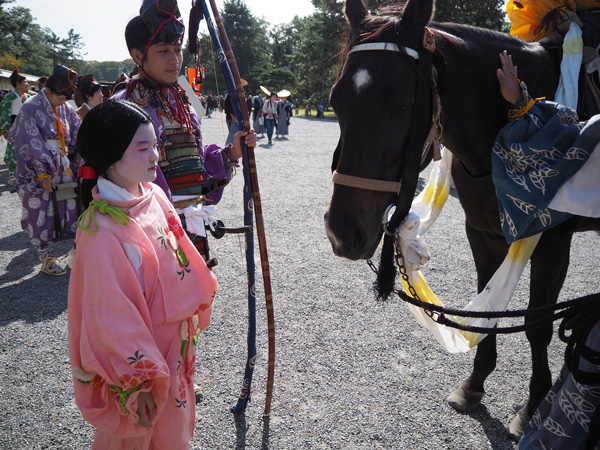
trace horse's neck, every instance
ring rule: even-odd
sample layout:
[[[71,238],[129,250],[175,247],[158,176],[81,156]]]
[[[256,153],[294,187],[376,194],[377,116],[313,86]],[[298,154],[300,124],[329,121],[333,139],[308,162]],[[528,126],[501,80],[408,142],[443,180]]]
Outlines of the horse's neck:
[[[558,62],[555,57],[539,45],[528,44],[504,34],[454,25],[441,24],[441,32],[436,37],[436,43],[444,57],[446,67],[439,72],[442,78],[438,82],[443,112],[444,143],[474,176],[482,176],[491,173],[491,151],[498,132],[507,121],[507,112],[510,106],[501,96],[496,74],[499,63],[498,54],[505,49],[513,56],[513,60],[518,67],[519,77],[526,82],[532,95],[553,98],[558,81]]]

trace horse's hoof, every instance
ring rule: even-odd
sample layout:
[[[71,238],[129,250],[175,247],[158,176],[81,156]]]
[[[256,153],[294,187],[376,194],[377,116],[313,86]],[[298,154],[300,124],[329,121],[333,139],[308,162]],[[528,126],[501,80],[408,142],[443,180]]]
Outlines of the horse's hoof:
[[[470,390],[465,387],[465,382],[460,387],[450,394],[447,400],[450,406],[461,412],[468,412],[473,410],[479,406],[485,393],[483,392],[478,392]]]
[[[508,428],[509,433],[510,437],[517,441],[521,439],[525,428],[529,422],[531,418],[524,408],[521,408],[517,414],[511,422]]]

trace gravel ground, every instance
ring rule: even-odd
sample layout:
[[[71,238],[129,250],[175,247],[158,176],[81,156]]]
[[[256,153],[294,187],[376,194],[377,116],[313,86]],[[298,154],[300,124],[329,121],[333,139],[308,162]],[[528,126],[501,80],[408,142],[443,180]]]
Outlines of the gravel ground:
[[[212,253],[220,262],[215,270],[221,286],[215,301],[212,325],[200,336],[196,377],[204,392],[204,399],[197,407],[197,427],[191,449],[428,449],[495,450],[516,448],[504,429],[526,398],[530,371],[529,350],[524,334],[500,336],[498,369],[490,376],[482,406],[468,414],[457,413],[445,403],[447,395],[469,375],[474,353],[450,355],[409,315],[399,298],[377,303],[371,289],[374,276],[365,262],[352,262],[334,256],[324,232],[323,217],[332,189],[329,166],[339,133],[336,122],[292,118],[290,139],[276,140],[271,147],[261,138],[256,153],[271,269],[276,324],[277,358],[271,416],[263,419],[267,365],[267,330],[262,285],[258,285],[258,354],[253,397],[245,414],[235,416],[228,411],[239,393],[245,360],[246,323],[245,266],[242,237],[229,235],[221,240],[211,240]],[[19,224],[20,202],[7,183],[6,165],[0,165],[0,330],[0,449],[84,449],[90,447],[94,429],[83,421],[74,401],[67,347],[67,277],[51,277],[40,273],[36,254]],[[447,305],[461,308],[475,293],[474,267],[463,229],[463,214],[456,198],[452,195],[440,219],[426,237],[433,259],[423,270],[432,288]],[[599,242],[596,232],[576,235],[572,251],[572,263],[562,300],[597,291]],[[244,220],[241,206],[243,178],[240,171],[219,204],[218,215],[229,226],[239,226]],[[226,131],[220,113],[203,123],[205,142],[224,142]],[[558,375],[565,347],[556,337],[549,350],[553,375]],[[527,272],[510,307],[519,308],[525,306]],[[64,240],[59,247],[65,255],[72,244]]]

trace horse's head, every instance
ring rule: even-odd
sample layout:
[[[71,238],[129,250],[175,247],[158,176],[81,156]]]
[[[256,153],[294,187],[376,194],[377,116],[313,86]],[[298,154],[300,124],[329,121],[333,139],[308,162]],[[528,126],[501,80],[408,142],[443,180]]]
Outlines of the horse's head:
[[[414,47],[422,46],[425,28],[433,13],[433,0],[409,0],[405,7],[388,7],[375,16],[369,16],[362,0],[347,0],[344,8],[350,29],[344,54],[344,62],[340,77],[332,89],[330,100],[339,120],[341,136],[333,158],[334,188],[330,204],[325,216],[326,230],[335,254],[355,260],[371,258],[382,236],[382,220],[388,206],[397,201],[404,170],[404,156],[411,134],[418,125],[412,117],[418,100],[416,94],[419,77],[419,49]]]

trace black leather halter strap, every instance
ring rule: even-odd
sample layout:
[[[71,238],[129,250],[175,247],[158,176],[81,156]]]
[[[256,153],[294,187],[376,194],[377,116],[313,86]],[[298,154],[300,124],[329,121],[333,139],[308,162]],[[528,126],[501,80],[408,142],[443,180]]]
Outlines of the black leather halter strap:
[[[421,40],[420,44],[416,49],[418,53],[418,70],[419,74],[417,83],[414,108],[411,123],[411,129],[406,150],[402,176],[403,185],[397,199],[395,212],[387,225],[387,229],[393,232],[409,213],[417,186],[423,149],[432,125],[432,113],[433,109],[432,88],[433,54],[435,50],[435,44],[433,34],[427,27],[416,27],[401,25],[398,31],[401,42],[409,42],[420,36]]]

